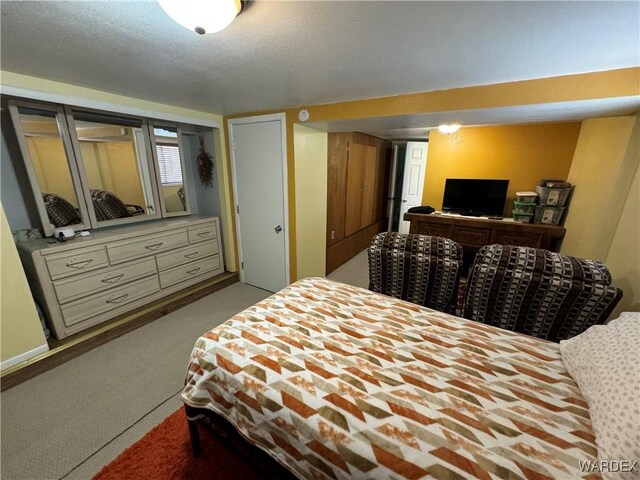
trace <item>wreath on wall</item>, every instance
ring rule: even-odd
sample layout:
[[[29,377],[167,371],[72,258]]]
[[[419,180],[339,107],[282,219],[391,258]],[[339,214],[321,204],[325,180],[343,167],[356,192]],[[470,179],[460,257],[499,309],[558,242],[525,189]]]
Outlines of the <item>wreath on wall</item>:
[[[197,161],[198,172],[201,184],[207,188],[213,188],[213,183],[214,157],[204,149],[204,136],[200,134],[199,139],[200,144]]]

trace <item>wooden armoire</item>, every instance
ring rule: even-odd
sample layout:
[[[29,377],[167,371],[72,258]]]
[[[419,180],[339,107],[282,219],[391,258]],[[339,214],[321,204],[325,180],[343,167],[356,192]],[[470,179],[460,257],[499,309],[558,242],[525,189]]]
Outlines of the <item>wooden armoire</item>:
[[[386,229],[388,186],[391,156],[391,142],[361,133],[349,132],[347,133],[329,133],[328,138],[327,242],[326,263],[326,273],[328,274],[366,248],[377,233]]]

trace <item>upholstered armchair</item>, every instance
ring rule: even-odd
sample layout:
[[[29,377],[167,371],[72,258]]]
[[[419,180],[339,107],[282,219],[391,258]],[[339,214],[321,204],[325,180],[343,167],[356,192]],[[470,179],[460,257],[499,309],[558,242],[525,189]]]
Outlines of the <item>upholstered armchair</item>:
[[[45,207],[50,223],[56,228],[83,223],[79,212],[77,208],[73,206],[70,202],[61,196],[53,193],[43,193],[42,196]]]
[[[611,275],[606,266],[599,261],[576,258],[544,250],[518,246],[487,245],[479,250],[469,276],[463,314],[466,318],[502,328],[554,341],[570,338],[582,332],[594,324],[604,323],[622,296],[622,291],[611,285]]]
[[[144,214],[144,209],[138,205],[126,204],[117,196],[113,192],[95,189],[90,189],[91,197],[97,220],[102,221],[129,217],[137,215]]]
[[[373,240],[368,250],[370,290],[451,314],[455,310],[456,294],[462,268],[462,248],[454,241],[444,238],[413,234],[391,233],[379,233]]]

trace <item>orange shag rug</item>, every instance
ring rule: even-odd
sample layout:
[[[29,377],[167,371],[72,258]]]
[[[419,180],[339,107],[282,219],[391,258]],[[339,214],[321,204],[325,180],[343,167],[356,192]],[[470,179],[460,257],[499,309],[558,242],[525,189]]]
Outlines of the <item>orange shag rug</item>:
[[[257,470],[239,453],[203,429],[200,433],[202,452],[199,458],[194,458],[192,454],[187,422],[184,409],[180,408],[149,432],[141,439],[122,453],[95,476],[93,480],[110,480],[141,479],[151,480],[186,479],[192,480],[203,479],[261,480],[265,479],[264,474]]]

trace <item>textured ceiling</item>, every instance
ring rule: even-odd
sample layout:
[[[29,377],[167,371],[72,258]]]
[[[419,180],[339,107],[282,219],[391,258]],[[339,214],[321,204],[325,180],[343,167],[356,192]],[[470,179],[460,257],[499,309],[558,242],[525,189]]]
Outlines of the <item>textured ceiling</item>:
[[[264,1],[250,2],[233,24],[218,34],[200,36],[173,23],[155,2],[83,1],[1,1],[1,69],[174,105],[226,114],[502,82],[640,65],[640,4],[636,2],[337,2],[278,2]]]

